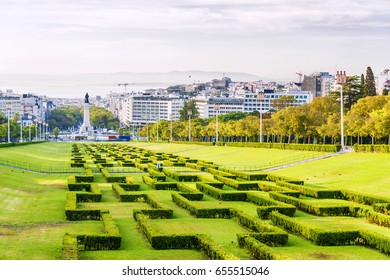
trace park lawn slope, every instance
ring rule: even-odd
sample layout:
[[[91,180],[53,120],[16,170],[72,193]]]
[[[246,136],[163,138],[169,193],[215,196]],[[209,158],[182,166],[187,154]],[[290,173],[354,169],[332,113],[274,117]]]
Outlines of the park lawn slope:
[[[305,184],[313,184],[335,189],[344,189],[362,192],[375,195],[390,197],[390,178],[389,174],[390,166],[390,154],[355,153],[350,153],[334,157],[306,163],[277,170],[271,172],[274,174],[297,178],[305,181]]]

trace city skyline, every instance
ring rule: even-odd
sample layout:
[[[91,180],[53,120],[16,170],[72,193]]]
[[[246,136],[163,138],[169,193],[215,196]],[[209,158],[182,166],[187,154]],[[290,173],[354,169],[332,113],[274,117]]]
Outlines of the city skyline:
[[[152,72],[187,71],[192,69],[225,72],[243,72],[274,80],[297,80],[296,72],[307,74],[319,71],[327,71],[334,73],[338,70],[345,70],[351,74],[365,73],[366,67],[371,66],[376,76],[389,66],[385,58],[386,46],[390,45],[390,8],[384,0],[375,0],[368,2],[350,0],[318,2],[303,0],[295,1],[221,0],[158,1],[154,0],[144,1],[62,1],[17,0],[13,1],[1,1],[0,22],[1,26],[0,35],[4,42],[0,56],[0,88],[3,89],[1,74],[77,75],[87,73]]]

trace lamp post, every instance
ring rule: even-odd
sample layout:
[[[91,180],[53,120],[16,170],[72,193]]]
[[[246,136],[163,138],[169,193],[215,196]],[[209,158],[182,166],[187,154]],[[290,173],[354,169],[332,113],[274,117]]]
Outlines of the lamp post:
[[[23,142],[23,118],[21,115],[20,122],[20,142]]]
[[[189,122],[188,127],[188,135],[189,135],[188,137],[190,143],[191,141],[191,121],[192,111],[188,111]]]
[[[215,142],[217,143],[219,138],[219,134],[218,121],[218,113],[220,109],[220,104],[216,103],[214,106],[214,107],[216,114],[216,135]]]
[[[173,120],[173,115],[171,112],[170,117],[170,142],[174,141],[173,140],[173,136],[172,138],[173,135],[173,131],[172,128],[173,128],[172,124]]]
[[[38,140],[37,135],[37,130],[38,120],[36,119],[34,120],[35,126],[35,138],[34,136],[35,140]]]
[[[42,137],[42,120],[38,120],[39,126],[39,138],[40,142],[42,139],[41,135]]]
[[[259,115],[260,120],[259,129],[259,142],[262,143],[263,141],[263,131],[262,114],[262,108],[264,97],[265,99],[264,92],[259,92],[258,97],[258,99],[260,103],[260,107],[259,111],[260,117]]]
[[[8,124],[8,143],[10,143],[11,142],[10,137],[10,124],[11,112],[12,104],[11,102],[7,102],[6,105],[7,114]]]
[[[28,116],[29,124],[29,142],[31,142],[31,125],[32,115],[29,114]]]
[[[347,84],[346,83],[346,72],[344,71],[337,71],[336,78],[336,82],[340,87],[340,118],[341,132],[340,130],[341,136],[341,148],[340,152],[344,152],[345,151],[344,138],[344,121],[343,104],[344,100],[343,95],[343,85]]]
[[[49,137],[48,136],[48,128],[49,124],[47,122],[46,125],[46,129],[47,141]]]

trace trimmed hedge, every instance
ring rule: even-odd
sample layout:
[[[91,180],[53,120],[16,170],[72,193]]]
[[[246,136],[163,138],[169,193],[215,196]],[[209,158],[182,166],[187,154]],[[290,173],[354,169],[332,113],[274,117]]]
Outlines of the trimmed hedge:
[[[343,196],[340,190],[330,190],[312,187],[312,186],[299,185],[283,181],[277,181],[275,185],[279,186],[297,191],[298,191],[303,195],[316,198],[319,199],[339,199],[343,197]]]
[[[236,179],[237,177],[237,176],[230,173],[218,170],[214,168],[208,168],[208,172],[211,174],[223,177],[232,179]]]
[[[316,205],[315,202],[307,201],[296,198],[280,193],[274,192],[270,192],[269,194],[271,198],[289,204],[293,205],[299,209],[310,214],[321,216],[349,216],[356,217],[359,211],[360,211],[360,207],[344,206],[328,206]]]
[[[278,211],[278,212],[291,217],[294,216],[294,215],[296,211],[296,207],[291,205],[280,202],[271,198],[268,198],[260,195],[256,193],[247,193],[247,199],[252,202],[256,204],[262,206],[257,208],[257,213],[260,219],[268,219],[270,214],[274,211]]]
[[[360,232],[361,238],[358,239],[358,244],[362,245],[376,249],[385,254],[390,255],[390,241],[389,237],[378,233],[366,230],[361,230]]]
[[[229,252],[228,252],[220,245],[216,243],[209,237],[205,235],[196,235],[196,236],[198,240],[199,247],[204,253],[207,258],[213,260],[239,260],[239,258],[233,254]]]
[[[197,189],[202,192],[215,198],[224,201],[246,201],[247,199],[247,194],[244,192],[226,192],[205,183],[199,182],[197,182],[196,185]]]
[[[198,218],[230,218],[230,209],[228,208],[199,208],[192,203],[191,202],[191,201],[184,197],[179,193],[172,193],[171,195],[173,202],[177,204],[179,206],[189,211],[190,213]]]
[[[284,181],[290,183],[301,185],[304,185],[304,181],[302,180],[297,179],[283,176],[274,174],[269,174],[268,172],[267,177],[267,179],[270,181],[275,182],[280,181]]]
[[[320,246],[338,246],[351,245],[356,244],[357,240],[360,236],[359,230],[323,230],[302,222],[298,221],[294,218],[291,218],[276,212],[272,212],[270,216],[272,221],[274,224],[294,233],[301,235],[306,238],[312,241],[316,244]]]
[[[78,244],[77,236],[66,233],[63,238],[62,245],[63,245],[62,250],[61,259],[64,260],[77,260],[79,259],[79,255]]]
[[[173,171],[166,168],[164,168],[163,171],[163,173],[167,176],[172,178],[177,181],[182,182],[196,182],[198,179],[197,175],[191,174],[182,174],[178,172]]]
[[[366,214],[366,217],[369,222],[372,223],[378,224],[378,225],[386,227],[390,227],[390,216],[388,215],[372,211],[368,211]]]
[[[388,145],[376,145],[358,144],[354,144],[353,147],[355,152],[368,153],[389,153],[390,151],[390,146]]]
[[[373,205],[373,210],[376,212],[388,215],[390,215],[390,203],[378,203]]]
[[[246,248],[250,253],[253,259],[262,260],[291,260],[291,258],[277,252],[270,247],[264,244],[252,236],[239,234],[237,236],[239,246],[243,248]]]
[[[389,198],[373,195],[359,192],[347,190],[341,190],[344,199],[363,204],[367,205],[371,205],[379,203],[390,203],[390,199]]]
[[[224,183],[225,184],[238,190],[258,190],[259,188],[257,182],[239,181],[225,177],[214,175],[214,178]]]
[[[120,184],[115,183],[113,184],[112,185],[112,189],[114,193],[120,202],[134,202],[143,201],[145,200],[145,196],[144,194],[134,193],[129,193],[123,189],[120,185]]]
[[[247,172],[239,171],[227,168],[221,168],[222,171],[235,175],[239,178],[250,181],[259,180],[266,180],[268,175],[266,174],[268,173],[256,172]]]

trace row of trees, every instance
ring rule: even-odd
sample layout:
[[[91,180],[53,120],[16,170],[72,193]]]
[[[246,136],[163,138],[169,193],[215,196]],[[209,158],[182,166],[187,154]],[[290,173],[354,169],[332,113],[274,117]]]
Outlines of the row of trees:
[[[83,121],[83,116],[84,112],[83,108],[80,108],[76,106],[64,106],[57,109],[52,110],[49,117],[48,122],[50,127],[57,127],[61,130],[67,130],[73,127],[77,127],[81,125]],[[118,129],[120,125],[118,119],[114,117],[112,113],[101,107],[91,106],[90,109],[90,121],[92,126],[97,127],[102,127],[112,129]]]
[[[297,107],[288,107],[273,114],[263,114],[263,137],[264,142],[309,143],[335,143],[340,141],[340,102],[334,94],[333,96],[315,98],[312,103]],[[345,135],[348,139],[348,144],[361,143],[390,143],[390,96],[368,96],[357,100],[347,112],[344,118],[345,128]],[[249,114],[235,113],[219,116],[218,121],[218,130],[219,140],[224,142],[237,141],[259,141],[260,135],[260,127],[259,112]],[[195,118],[190,120],[177,121],[172,123],[172,135],[175,140],[188,140],[190,130],[192,140],[207,141],[213,141],[216,136],[216,118],[205,119]],[[171,129],[171,122],[162,120],[157,123],[142,128],[139,132],[141,137],[147,137],[151,139],[165,139],[170,139]],[[345,102],[348,102],[347,96]]]
[[[52,110],[48,119],[49,131],[55,133],[58,137],[59,130],[67,130],[71,128],[75,128],[81,125],[83,120],[83,109],[81,109],[76,106],[64,106],[57,109]],[[103,108],[91,106],[90,111],[90,120],[92,125],[96,127],[102,127],[112,129],[119,129],[119,121],[112,114],[112,113]],[[11,141],[20,141],[20,114],[15,114],[10,120],[10,135]],[[31,134],[31,139],[39,138],[41,129],[39,125],[32,124],[30,127],[26,126],[22,128],[23,141],[28,141]],[[0,113],[0,137],[1,141],[7,141],[8,135],[8,121],[4,114]],[[42,135],[44,129],[42,127]]]

